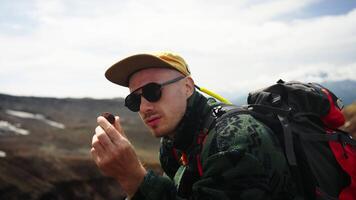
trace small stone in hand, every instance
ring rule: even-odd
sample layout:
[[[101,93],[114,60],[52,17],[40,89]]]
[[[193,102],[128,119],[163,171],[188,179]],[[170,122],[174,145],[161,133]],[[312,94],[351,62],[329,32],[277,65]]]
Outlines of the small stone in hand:
[[[100,115],[104,117],[113,125],[115,122],[115,118],[113,114],[112,116],[112,114],[108,112],[105,112]]]

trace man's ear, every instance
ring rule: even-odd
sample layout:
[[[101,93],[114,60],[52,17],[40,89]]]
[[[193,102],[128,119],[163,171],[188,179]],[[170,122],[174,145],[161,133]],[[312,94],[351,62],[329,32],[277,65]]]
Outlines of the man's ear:
[[[186,93],[187,97],[189,97],[193,94],[195,86],[194,81],[189,75],[187,78],[186,76],[185,86],[186,84]]]

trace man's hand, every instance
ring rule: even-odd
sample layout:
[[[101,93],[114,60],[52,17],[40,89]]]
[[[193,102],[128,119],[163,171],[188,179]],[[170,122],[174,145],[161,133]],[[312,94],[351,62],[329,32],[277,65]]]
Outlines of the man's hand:
[[[123,189],[129,196],[133,196],[137,190],[147,172],[146,171],[138,159],[133,147],[125,135],[119,121],[119,117],[116,116],[114,125],[111,125],[104,117],[100,116],[97,119],[98,125],[95,130],[95,134],[92,139],[92,144],[91,153],[94,160],[97,165],[102,172],[107,176],[115,178],[120,184]]]

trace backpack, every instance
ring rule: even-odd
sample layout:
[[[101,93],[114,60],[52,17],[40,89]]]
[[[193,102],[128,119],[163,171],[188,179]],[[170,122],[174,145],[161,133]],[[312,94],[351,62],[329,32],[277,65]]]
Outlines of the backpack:
[[[253,92],[249,93],[248,100],[248,105],[242,107],[242,109],[231,105],[221,107],[219,116],[224,118],[224,114],[232,112],[246,113],[250,114],[258,120],[268,126],[277,136],[283,148],[294,179],[297,184],[300,195],[306,199],[347,200],[356,199],[356,141],[352,139],[348,133],[338,129],[345,121],[343,114],[341,113],[342,103],[332,92],[320,85],[314,83],[286,82],[280,80],[272,86]]]

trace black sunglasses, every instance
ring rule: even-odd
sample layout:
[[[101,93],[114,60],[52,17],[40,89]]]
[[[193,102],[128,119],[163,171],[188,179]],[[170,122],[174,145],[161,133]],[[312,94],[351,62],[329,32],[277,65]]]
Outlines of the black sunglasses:
[[[174,83],[186,77],[181,76],[163,83],[158,83],[152,82],[145,85],[137,89],[130,94],[125,98],[125,106],[130,110],[134,112],[138,112],[140,109],[141,100],[141,96],[143,96],[147,101],[152,102],[156,102],[160,99],[162,94],[161,89],[163,86]],[[142,93],[138,94],[139,93],[135,93],[142,88]]]

